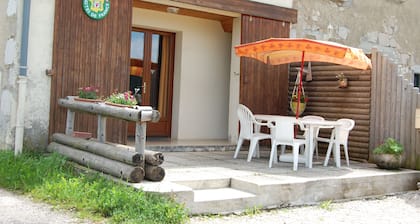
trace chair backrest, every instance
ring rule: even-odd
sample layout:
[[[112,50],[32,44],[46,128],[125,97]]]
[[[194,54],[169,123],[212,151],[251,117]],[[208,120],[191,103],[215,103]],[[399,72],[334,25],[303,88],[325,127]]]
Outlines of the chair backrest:
[[[237,109],[237,115],[239,119],[240,123],[240,135],[241,137],[246,139],[250,139],[253,133],[253,127],[255,120],[254,116],[250,109],[244,105],[240,104],[239,105]]]
[[[307,115],[303,117],[302,116],[301,120],[305,120],[308,121],[306,120],[317,121],[324,121],[325,119],[323,117],[314,115]],[[315,136],[318,136],[320,128],[319,130],[319,127],[318,127],[316,128],[315,129]],[[305,131],[304,135],[306,136],[307,133]]]
[[[340,119],[336,121],[341,124],[341,125],[336,128],[336,139],[337,143],[341,144],[345,144],[348,140],[349,132],[353,129],[355,125],[355,121],[351,119],[349,119],[343,118],[345,119]]]
[[[272,138],[276,139],[276,141],[288,143],[292,143],[294,139],[295,136],[294,131],[294,126],[298,121],[293,117],[288,117],[284,117],[278,118],[275,120],[270,124],[269,125]]]

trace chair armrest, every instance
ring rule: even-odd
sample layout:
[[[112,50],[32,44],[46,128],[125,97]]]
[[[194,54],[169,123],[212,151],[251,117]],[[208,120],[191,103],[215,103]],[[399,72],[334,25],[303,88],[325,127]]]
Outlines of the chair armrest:
[[[299,125],[300,130],[304,131],[308,131],[308,127],[307,129],[305,126],[301,121],[297,120],[296,123],[298,125]]]

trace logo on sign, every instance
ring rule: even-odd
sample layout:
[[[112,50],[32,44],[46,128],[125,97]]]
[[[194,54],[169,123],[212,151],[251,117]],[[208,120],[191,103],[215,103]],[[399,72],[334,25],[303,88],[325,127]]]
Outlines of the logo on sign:
[[[82,5],[83,9],[87,16],[88,16],[93,19],[98,20],[102,19],[109,13],[110,7],[110,0],[82,0]]]

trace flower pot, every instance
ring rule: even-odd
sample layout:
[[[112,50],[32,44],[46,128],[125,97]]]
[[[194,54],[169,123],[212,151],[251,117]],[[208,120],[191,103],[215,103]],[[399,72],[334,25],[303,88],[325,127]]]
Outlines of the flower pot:
[[[297,109],[297,103],[299,103],[295,101],[291,101],[290,104],[291,111],[296,115]],[[299,116],[303,113],[306,108],[306,103],[300,103],[299,106],[299,114],[298,114]]]
[[[88,139],[92,138],[92,133],[88,132],[86,132],[74,131],[72,135],[74,137],[82,138],[84,139]]]
[[[373,154],[375,164],[380,168],[385,169],[399,169],[401,166],[402,159],[401,155],[387,154]]]
[[[348,80],[347,78],[343,78],[343,79],[338,80],[338,87],[341,88],[347,88],[348,86]]]
[[[75,97],[74,100],[77,101],[84,102],[95,103],[102,102],[102,100],[98,99],[89,99],[77,97]]]
[[[137,106],[126,105],[122,104],[118,104],[109,102],[105,102],[106,105],[114,106],[118,107],[127,108],[134,108]]]

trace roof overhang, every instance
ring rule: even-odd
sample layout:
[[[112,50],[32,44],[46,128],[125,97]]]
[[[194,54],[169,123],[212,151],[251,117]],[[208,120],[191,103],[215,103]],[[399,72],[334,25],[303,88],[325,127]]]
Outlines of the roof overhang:
[[[297,19],[297,11],[298,10],[251,1],[243,0],[207,0],[209,1],[201,0],[133,0],[133,7],[159,11],[200,18],[220,21],[221,24],[225,32],[231,32],[232,30],[233,18],[239,17],[243,14],[270,19],[284,21],[292,23],[296,23]]]

